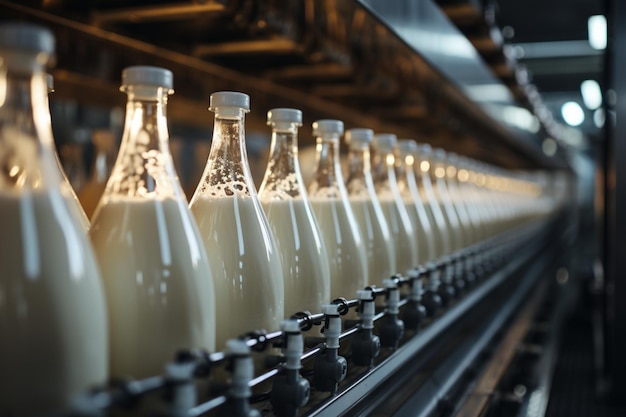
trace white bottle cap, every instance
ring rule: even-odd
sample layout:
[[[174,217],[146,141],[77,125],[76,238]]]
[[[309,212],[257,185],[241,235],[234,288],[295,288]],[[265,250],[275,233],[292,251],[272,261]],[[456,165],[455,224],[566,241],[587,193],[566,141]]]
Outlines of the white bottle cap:
[[[8,49],[47,53],[52,54],[55,49],[55,40],[52,32],[45,28],[38,25],[26,23],[5,23],[0,25],[0,49]]]
[[[423,143],[419,143],[418,145],[417,143],[417,150],[418,154],[423,155],[430,155],[432,152],[432,147],[428,144]]]
[[[397,147],[399,151],[400,152],[405,155],[412,155],[418,152],[418,146],[417,144],[414,140],[410,139],[403,139],[398,141]]]
[[[48,93],[50,93],[54,92],[54,79],[52,75],[52,74],[47,73],[46,75],[47,89]]]
[[[241,108],[247,111],[251,110],[250,109],[250,99],[249,95],[239,92],[225,91],[212,93],[210,99],[210,105],[209,109],[213,112],[215,108],[222,107]]]
[[[173,74],[170,70],[158,67],[150,66],[132,66],[124,69],[122,73],[122,85],[143,85],[163,87],[169,89],[173,89]]]
[[[395,134],[385,133],[380,134],[375,134],[372,143],[373,146],[379,149],[392,150],[396,146],[397,142],[397,137]]]
[[[275,108],[268,111],[267,116],[267,123],[270,124],[274,122],[280,122],[295,123],[302,126],[302,114],[301,110],[290,108]]]
[[[433,158],[439,161],[444,161],[446,158],[446,152],[444,149],[440,148],[437,148],[433,149]]]
[[[323,120],[319,120],[314,122],[312,126],[313,128],[313,136],[320,136],[324,133],[333,134],[333,133],[341,135],[344,131],[344,125],[342,121],[329,119],[325,119]]]
[[[372,142],[374,134],[372,129],[357,128],[355,129],[351,129],[347,130],[344,137],[347,144],[369,144]]]

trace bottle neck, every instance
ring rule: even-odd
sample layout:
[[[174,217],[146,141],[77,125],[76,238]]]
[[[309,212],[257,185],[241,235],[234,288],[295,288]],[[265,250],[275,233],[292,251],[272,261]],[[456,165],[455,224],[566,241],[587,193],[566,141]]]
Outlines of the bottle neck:
[[[317,169],[313,181],[309,190],[310,196],[336,198],[341,198],[345,189],[339,161],[339,135],[332,135],[330,136],[318,137],[316,140],[316,161]]]
[[[249,168],[245,140],[245,111],[241,108],[229,108],[216,108],[212,142],[206,168],[196,194],[208,197],[215,197],[219,198],[237,196],[256,196],[256,191]]]
[[[446,166],[442,161],[433,160],[431,163],[431,167],[430,171],[431,175],[431,179],[436,186],[445,186],[446,176],[447,176],[446,171]]]
[[[126,90],[128,96],[122,145],[126,151],[132,151],[143,152],[153,150],[169,154],[169,137],[166,112],[168,95],[168,90],[158,87],[128,86]]]
[[[385,198],[392,197],[397,190],[397,181],[395,173],[395,156],[392,149],[378,149],[374,151],[373,164],[373,169],[376,173],[374,181],[379,198]]]
[[[449,164],[446,167],[446,184],[449,186],[447,187],[457,191],[459,188],[459,182],[457,179],[457,174],[458,170],[457,170],[455,165]]]
[[[412,196],[419,197],[419,192],[415,172],[415,159],[413,155],[402,155],[397,157],[396,162],[396,174],[399,190],[403,196]]]
[[[178,197],[183,195],[173,165],[169,149],[169,137],[166,114],[167,98],[169,91],[163,87],[135,86],[130,85],[125,88],[128,96],[124,129],[120,151],[105,192],[106,198],[115,195],[144,198],[155,197]]]
[[[21,61],[19,66],[6,65],[12,56],[3,55],[5,65],[0,64],[0,85],[4,85],[3,99],[0,105],[0,160],[7,161],[0,173],[0,189],[14,190],[44,188],[58,186],[62,180],[56,162],[50,118],[46,78],[42,65],[37,63],[35,57],[19,56]]]
[[[294,123],[273,123],[269,160],[259,194],[260,199],[281,199],[285,197],[289,197],[293,198],[302,196],[304,191],[302,183],[302,179],[298,159],[298,151],[297,140],[298,126]]]
[[[352,196],[360,196],[369,197],[369,194],[374,192],[372,175],[371,170],[371,157],[368,144],[363,146],[351,146],[349,152],[348,158],[349,168],[349,176],[347,182],[348,195]]]

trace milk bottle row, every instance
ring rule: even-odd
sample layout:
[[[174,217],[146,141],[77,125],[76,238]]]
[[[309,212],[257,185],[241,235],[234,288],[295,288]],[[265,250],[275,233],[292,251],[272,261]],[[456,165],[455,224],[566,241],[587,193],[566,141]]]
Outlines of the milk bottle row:
[[[60,166],[51,133],[44,66],[55,51],[53,35],[41,27],[23,24],[4,24],[0,26],[0,82],[5,88],[0,107],[0,370],[0,414],[29,415],[68,409],[76,395],[113,377],[143,378],[160,374],[179,348],[223,349],[226,341],[255,329],[277,330],[281,319],[301,310],[319,311],[321,305],[341,296],[351,298],[367,284],[380,284],[384,278],[448,254],[534,218],[549,214],[560,201],[543,193],[549,179],[507,172],[405,140],[398,141],[394,134],[375,134],[369,129],[349,129],[344,136],[349,148],[347,179],[342,176],[339,147],[344,128],[340,120],[319,120],[313,126],[317,149],[316,172],[309,185],[304,184],[298,160],[298,129],[302,124],[302,113],[296,109],[272,109],[267,119],[272,131],[269,162],[258,195],[248,166],[245,138],[245,115],[250,109],[250,98],[244,93],[220,92],[210,95],[210,110],[215,113],[212,144],[204,173],[188,206],[173,165],[168,143],[167,102],[173,91],[173,74],[166,68],[130,67],[123,70],[121,91],[128,96],[121,148],[89,223]]]

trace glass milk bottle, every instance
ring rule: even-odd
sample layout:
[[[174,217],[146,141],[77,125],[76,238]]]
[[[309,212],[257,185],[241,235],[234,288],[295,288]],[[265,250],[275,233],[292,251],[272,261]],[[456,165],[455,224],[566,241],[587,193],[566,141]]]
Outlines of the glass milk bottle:
[[[92,249],[78,213],[72,206],[75,202],[56,161],[49,112],[44,66],[54,51],[54,37],[49,31],[36,25],[4,23],[0,25],[0,84],[3,90],[0,107],[0,415],[40,415],[68,410],[72,397],[107,381],[107,334],[106,311],[100,275]]]
[[[340,166],[339,153],[339,141],[343,131],[343,122],[336,120],[320,120],[313,123],[313,133],[316,137],[316,171],[308,188],[312,206],[320,228],[329,259],[331,286],[331,299],[342,297],[352,299],[356,297],[356,292],[362,289],[367,285],[368,273],[365,250],[359,229],[350,205]]]
[[[58,169],[63,179],[63,186],[67,188],[67,191],[71,196],[70,206],[71,210],[75,212],[79,219],[85,231],[89,231],[90,224],[89,220],[74,190],[62,165],[55,147],[53,145],[53,150]],[[50,74],[46,74],[46,82],[47,90],[49,94],[54,92],[54,77]]]
[[[217,92],[210,96],[210,109],[215,112],[215,118],[212,143],[206,166],[200,182],[191,201],[191,209],[198,223],[212,265],[217,297],[217,348],[222,349],[228,339],[237,337],[252,330],[263,329],[270,331],[278,330],[284,315],[284,292],[281,260],[266,217],[261,206],[249,169],[245,141],[244,114],[250,110],[249,95],[236,92]]]
[[[476,243],[484,238],[484,226],[480,211],[477,210],[476,201],[471,189],[468,186],[467,181],[469,174],[465,168],[464,159],[463,157],[453,153],[449,153],[448,158],[449,166],[447,170],[449,187],[452,193],[457,196],[456,199],[464,206],[470,222],[472,230],[472,241],[468,243]]]
[[[419,258],[417,236],[411,224],[410,218],[399,191],[395,173],[395,148],[397,144],[397,137],[392,134],[376,134],[372,143],[372,147],[375,152],[372,158],[374,169],[377,174],[374,180],[377,194],[384,214],[391,231],[392,239],[395,243],[396,265],[399,272],[404,273],[409,269],[417,266]]]
[[[95,148],[95,156],[93,162],[91,177],[79,194],[79,198],[87,216],[91,219],[104,191],[114,163],[116,148],[116,142],[113,134],[110,130],[102,129],[96,129],[92,135],[92,142]]]
[[[90,234],[102,270],[109,310],[111,374],[115,377],[130,376],[142,378],[162,373],[164,364],[174,358],[180,348],[200,348],[215,349],[215,302],[209,264],[197,227],[189,210],[169,153],[166,111],[168,96],[172,93],[173,77],[170,71],[162,68],[137,66],[123,70],[121,88],[128,96],[124,129],[120,151],[103,195],[94,215]]]
[[[349,200],[359,227],[365,248],[368,265],[368,284],[383,285],[383,280],[389,277],[397,271],[396,266],[395,249],[387,223],[375,190],[371,172],[370,147],[373,137],[373,131],[369,129],[351,129],[346,132],[345,139],[349,147],[348,164],[348,174],[347,187]]]
[[[453,241],[455,237],[447,220],[442,203],[440,202],[436,193],[434,187],[431,177],[431,172],[434,168],[431,162],[432,154],[432,149],[430,145],[426,144],[418,144],[418,150],[417,154],[419,163],[418,168],[419,175],[418,177],[420,194],[427,207],[432,215],[431,220],[436,224],[440,239],[435,241],[441,245],[437,251],[439,257],[451,254],[453,250]]]
[[[434,190],[450,231],[449,235],[452,253],[458,250],[465,246],[465,232],[458,216],[447,187],[446,180],[446,175],[445,152],[443,149],[434,149],[431,155],[430,162],[432,166],[430,172]]]
[[[284,285],[285,314],[289,316],[300,311],[320,312],[322,304],[330,303],[330,273],[327,253],[302,180],[298,158],[298,150],[297,139],[298,129],[302,124],[302,112],[296,109],[281,108],[268,111],[267,122],[272,128],[271,146],[268,164],[259,192],[259,197],[266,214],[282,261]]]
[[[445,170],[444,182],[447,192],[447,197],[454,209],[458,219],[460,227],[463,233],[463,240],[464,246],[468,246],[475,241],[475,234],[476,234],[474,222],[468,210],[465,202],[458,188],[456,177],[458,169],[457,166],[456,154],[446,152],[438,148],[434,154],[439,154]]]
[[[399,190],[417,236],[420,244],[419,251],[418,262],[422,265],[429,261],[435,260],[437,256],[435,250],[434,235],[427,212],[420,195],[415,174],[415,161],[417,149],[417,145],[414,140],[404,139],[398,141],[396,149],[397,156],[395,165],[397,181]]]

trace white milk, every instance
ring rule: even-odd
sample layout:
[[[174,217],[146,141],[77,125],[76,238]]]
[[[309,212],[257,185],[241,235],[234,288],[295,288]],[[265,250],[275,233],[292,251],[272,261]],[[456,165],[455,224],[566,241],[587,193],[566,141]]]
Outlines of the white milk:
[[[83,230],[69,219],[72,202],[58,193],[32,192],[23,191],[19,194],[0,192],[0,414],[29,415],[46,413],[68,408],[72,395],[84,392],[93,386],[105,383],[107,378],[107,332],[105,303],[99,272],[88,239]]]
[[[321,240],[321,234],[313,216],[312,212],[303,199],[288,199],[284,200],[267,200],[262,202],[282,262],[284,286],[285,314],[287,318],[297,312],[307,310],[313,313],[321,312],[321,305],[330,303],[330,272],[328,262],[328,256]]]
[[[411,233],[412,229],[409,222],[409,228],[405,226],[409,221],[408,217],[404,220],[395,200],[390,198],[380,198],[380,204],[390,229],[392,239],[395,244],[396,265],[398,272],[404,273],[409,269],[418,265],[418,255],[415,240]]]
[[[375,205],[371,199],[362,197],[350,196],[349,200],[363,240],[366,255],[368,270],[368,277],[367,284],[383,287],[383,279],[389,278],[392,274],[396,273],[396,259],[395,250],[388,227],[381,225],[377,218],[385,219],[382,210],[379,205]]]
[[[215,303],[208,262],[198,231],[183,200],[177,201],[170,198],[156,199],[114,197],[96,210],[90,233],[101,268],[109,306],[111,375],[115,377],[130,376],[141,378],[161,374],[165,363],[172,360],[179,349],[194,348],[215,349]]]
[[[422,173],[421,183],[419,187],[420,196],[429,219],[435,234],[435,260],[450,253],[451,244],[449,230],[442,208],[438,202],[437,198],[433,189],[430,180],[429,174],[425,173]]]
[[[365,253],[356,222],[349,216],[342,200],[331,200],[324,198],[311,197],[311,204],[315,213],[329,258],[331,285],[331,300],[341,297],[352,299],[356,298],[356,291],[364,288],[367,284],[368,273]]]
[[[420,244],[418,254],[418,263],[423,266],[427,261],[435,259],[435,251],[433,241],[433,237],[428,217],[424,207],[420,203],[419,207],[410,195],[403,197],[403,202],[406,208],[411,224]]]
[[[213,274],[216,297],[217,319],[216,345],[218,350],[224,349],[226,341],[253,330],[262,329],[269,331],[279,330],[281,321],[284,317],[284,294],[281,262],[279,254],[273,251],[274,245],[268,226],[262,226],[265,221],[260,204],[255,204],[254,198],[234,195],[229,197],[209,197],[199,196],[194,199],[191,209],[197,221],[209,258]]]

